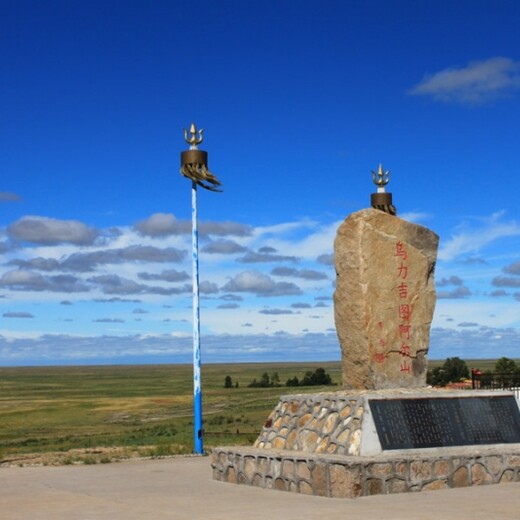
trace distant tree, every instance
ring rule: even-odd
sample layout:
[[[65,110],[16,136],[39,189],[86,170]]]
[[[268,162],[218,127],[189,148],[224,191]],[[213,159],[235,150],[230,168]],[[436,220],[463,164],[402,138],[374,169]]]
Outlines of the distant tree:
[[[305,373],[303,378],[300,383],[300,386],[315,386],[332,385],[333,383],[329,374],[322,368],[317,368],[314,372],[308,371]]]
[[[469,378],[469,369],[464,361],[457,357],[448,358],[441,367],[437,367],[427,373],[427,383],[433,386],[445,386],[449,383],[459,382],[464,379]]]
[[[314,371],[307,371],[301,381],[296,376],[287,379],[285,386],[289,387],[306,386],[315,386],[332,385],[334,384],[329,374],[322,368],[319,368]],[[270,377],[268,373],[264,372],[258,382],[256,378],[247,386],[252,387],[259,387],[263,388],[270,387],[281,387],[279,374],[275,371]]]
[[[469,369],[464,361],[457,357],[453,357],[446,360],[443,366],[445,372],[446,378],[446,383],[454,382],[458,382],[464,379],[469,378]]]
[[[224,388],[232,388],[233,386],[233,384],[231,376],[228,375],[225,377]]]
[[[235,388],[239,388],[239,383],[237,380],[235,383]]]
[[[328,385],[332,384],[332,381],[330,375],[326,373],[324,369],[322,368],[318,368],[311,377],[313,384],[320,386],[321,385]]]
[[[253,380],[248,386],[249,387],[255,387],[266,388],[270,386],[271,386],[269,376],[267,372],[264,372],[261,377],[259,382],[255,377]]]
[[[289,387],[295,387],[299,386],[299,381],[297,376],[292,377],[294,378],[289,378],[286,382],[286,386]]]
[[[307,371],[304,375],[304,376],[300,383],[300,386],[311,386],[313,385],[312,378],[312,374],[314,374],[310,371]]]
[[[520,385],[520,370],[515,361],[506,357],[499,358],[495,364],[496,381],[501,387],[506,388],[516,387],[516,386]]]
[[[261,377],[260,382],[260,387],[265,388],[270,386],[270,380],[269,376],[267,372],[264,372]]]
[[[502,357],[496,361],[494,368],[495,372],[502,374],[512,374],[517,373],[518,367],[515,361],[506,357]]]
[[[279,372],[274,372],[271,376],[270,382],[270,386],[274,387],[278,387],[281,386],[280,383],[280,379],[278,373]]]
[[[487,388],[491,388],[493,384],[493,372],[489,370],[486,370],[480,377],[480,388],[482,389]]]
[[[446,384],[444,371],[442,367],[435,367],[435,368],[427,371],[427,384],[433,386],[445,386]]]

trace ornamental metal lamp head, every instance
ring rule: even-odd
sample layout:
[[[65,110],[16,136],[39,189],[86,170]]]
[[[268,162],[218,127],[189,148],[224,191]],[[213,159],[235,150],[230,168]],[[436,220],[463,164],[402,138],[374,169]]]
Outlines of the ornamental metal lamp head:
[[[377,172],[372,171],[372,179],[377,188],[377,192],[371,194],[371,206],[375,209],[380,210],[391,215],[396,215],[396,209],[392,203],[392,194],[386,192],[385,187],[388,183],[390,179],[390,171],[384,171],[381,163]]]
[[[203,139],[203,129],[197,130],[194,123],[192,123],[189,132],[184,128],[184,136],[185,140],[190,146],[189,150],[181,152],[181,164],[180,173],[187,178],[191,180],[197,185],[208,190],[216,192],[223,190],[216,188],[221,185],[217,178],[208,169],[208,156],[207,152],[198,149],[198,145],[202,143]]]

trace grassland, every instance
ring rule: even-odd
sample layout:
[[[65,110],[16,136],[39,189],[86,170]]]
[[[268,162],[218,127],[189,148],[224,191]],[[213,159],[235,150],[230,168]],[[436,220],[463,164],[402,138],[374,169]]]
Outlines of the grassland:
[[[193,427],[192,414],[193,379],[191,365],[142,365],[134,366],[56,367],[0,368],[0,460],[21,461],[33,458],[33,454],[50,454],[46,459],[63,463],[79,460],[98,462],[120,457],[140,455],[164,455],[191,452]],[[341,382],[340,363],[283,364],[259,364],[207,365],[203,367],[203,406],[206,449],[218,444],[251,444],[257,436],[263,422],[278,400],[280,393],[286,388],[247,388],[253,378],[260,379],[263,372],[278,373],[282,384],[290,377],[302,377],[306,371],[322,365],[337,383]],[[224,389],[224,381],[227,374],[238,387]],[[300,391],[321,391],[321,387],[307,387]]]
[[[192,370],[190,365],[141,365],[137,366],[40,367],[0,368],[0,462],[38,460],[44,463],[103,462],[130,456],[157,456],[192,452]],[[278,401],[280,394],[286,393],[323,391],[331,387],[267,388],[249,388],[248,384],[255,378],[259,380],[262,374],[277,372],[283,385],[288,378],[296,376],[301,380],[305,372],[323,366],[340,388],[341,382],[341,367],[339,362],[289,363],[210,365],[203,366],[203,400],[205,448],[226,444],[253,444],[263,422]],[[483,370],[493,367],[494,361],[479,360],[466,362]],[[227,374],[238,387],[224,388],[224,381]],[[431,368],[443,362],[431,362]]]

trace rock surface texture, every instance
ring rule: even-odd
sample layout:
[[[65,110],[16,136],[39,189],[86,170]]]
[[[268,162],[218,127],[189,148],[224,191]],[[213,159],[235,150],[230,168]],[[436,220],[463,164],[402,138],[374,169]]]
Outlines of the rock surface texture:
[[[439,237],[430,230],[375,209],[366,209],[350,215],[339,227],[334,245],[335,264],[337,279],[334,301],[336,327],[342,351],[343,382],[345,389],[371,389],[416,388],[425,386],[430,327],[436,301],[433,274],[436,260]]]

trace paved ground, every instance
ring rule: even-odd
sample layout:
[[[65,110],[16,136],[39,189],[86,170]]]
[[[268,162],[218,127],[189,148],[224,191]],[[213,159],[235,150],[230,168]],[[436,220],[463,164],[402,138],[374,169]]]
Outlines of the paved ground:
[[[353,520],[359,519],[412,520],[479,519],[520,520],[520,483],[515,483],[450,490],[359,498],[354,500],[321,498],[223,483],[212,481],[209,457],[199,458],[180,458],[149,461],[133,461],[101,465],[0,469],[0,519],[5,520],[156,520],[169,519],[234,520],[238,519],[257,520],[298,520],[323,518]]]

